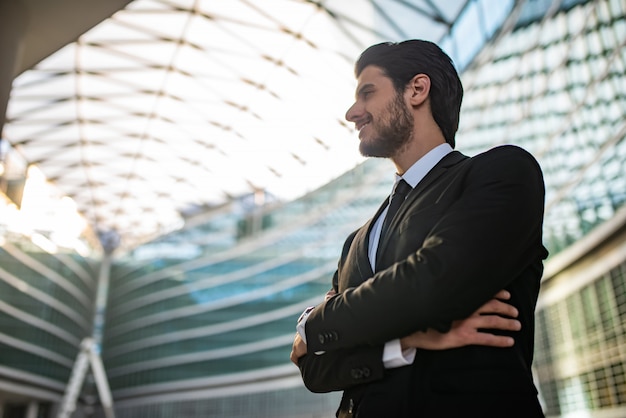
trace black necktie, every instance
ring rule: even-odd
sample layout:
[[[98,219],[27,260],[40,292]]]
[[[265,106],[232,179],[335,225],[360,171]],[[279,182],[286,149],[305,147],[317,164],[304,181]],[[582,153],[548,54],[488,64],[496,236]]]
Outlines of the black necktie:
[[[396,185],[395,189],[392,196],[391,201],[385,219],[384,219],[379,242],[381,242],[386,233],[393,218],[401,205],[404,201],[407,195],[412,188],[404,179],[401,179]]]

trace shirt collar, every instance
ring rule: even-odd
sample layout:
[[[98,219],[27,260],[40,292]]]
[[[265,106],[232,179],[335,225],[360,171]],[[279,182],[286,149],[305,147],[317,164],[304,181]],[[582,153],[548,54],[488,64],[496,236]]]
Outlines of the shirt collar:
[[[452,148],[447,142],[436,147],[431,150],[417,161],[401,176],[396,173],[395,178],[396,183],[401,179],[403,179],[414,189],[417,185],[436,164],[448,154],[454,150]]]

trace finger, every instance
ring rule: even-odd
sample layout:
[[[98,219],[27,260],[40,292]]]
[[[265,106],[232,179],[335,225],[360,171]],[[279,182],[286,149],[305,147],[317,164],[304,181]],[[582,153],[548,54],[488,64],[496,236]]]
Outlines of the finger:
[[[506,300],[510,299],[511,296],[509,292],[508,291],[503,289],[504,290],[500,290],[493,298]]]
[[[294,341],[292,345],[292,349],[290,355],[290,359],[296,366],[298,365],[299,353],[298,353],[301,340],[301,336],[297,333],[296,332],[294,339]]]
[[[510,347],[514,345],[514,340],[512,337],[495,335],[494,334],[479,332],[473,337],[474,345],[486,346],[503,348]]]
[[[291,362],[297,366],[299,366],[299,358],[300,358],[294,350],[292,349],[290,356],[290,358]]]
[[[306,354],[307,354],[307,346],[305,342],[304,342],[299,334],[298,335],[297,333],[292,346],[292,352],[297,364],[297,359],[298,359]]]
[[[511,317],[517,317],[519,313],[517,309],[514,306],[496,299],[491,299],[486,303],[478,309],[477,313],[482,314],[496,314],[503,315]]]
[[[521,328],[521,324],[518,320],[509,318],[505,318],[497,315],[483,315],[476,317],[472,318],[471,325],[477,329],[489,329],[507,331],[519,331]]]

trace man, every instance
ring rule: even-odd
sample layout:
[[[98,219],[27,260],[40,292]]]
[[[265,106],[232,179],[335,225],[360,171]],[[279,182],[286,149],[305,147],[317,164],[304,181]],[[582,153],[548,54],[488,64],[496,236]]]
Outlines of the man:
[[[516,146],[501,146],[469,159],[454,149],[463,89],[450,58],[432,42],[414,40],[397,43],[380,43],[365,50],[356,64],[356,100],[345,115],[359,129],[360,150],[364,156],[390,158],[396,167],[396,188],[410,188],[405,197],[385,202],[372,219],[346,239],[332,287],[325,301],[304,316],[293,344],[292,359],[300,368],[306,386],[314,392],[345,391],[337,415],[345,417],[543,417],[531,371],[534,330],[534,312],[546,251],[542,244],[544,188],[541,170],[532,156]],[[402,203],[394,216],[392,212],[395,200]]]

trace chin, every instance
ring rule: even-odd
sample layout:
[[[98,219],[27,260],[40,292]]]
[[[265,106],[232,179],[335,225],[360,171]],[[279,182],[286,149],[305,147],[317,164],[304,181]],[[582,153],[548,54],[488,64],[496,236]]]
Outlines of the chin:
[[[360,141],[359,150],[362,156],[366,157],[370,157],[385,158],[389,157],[387,150],[375,143],[369,143],[364,141]]]

